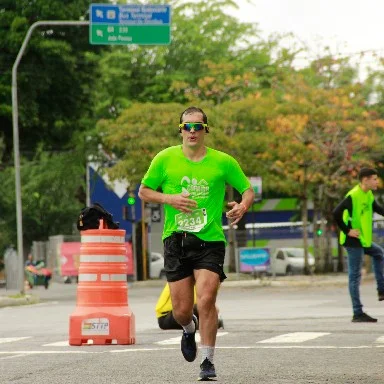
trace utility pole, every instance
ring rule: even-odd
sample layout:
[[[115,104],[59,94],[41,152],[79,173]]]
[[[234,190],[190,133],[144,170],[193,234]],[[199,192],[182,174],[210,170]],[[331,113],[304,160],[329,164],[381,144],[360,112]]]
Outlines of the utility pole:
[[[22,209],[21,189],[20,166],[19,140],[18,113],[17,75],[18,66],[25,51],[34,29],[40,26],[89,26],[89,21],[39,21],[32,24],[28,30],[12,68],[12,106],[13,128],[14,165],[15,171],[15,185],[16,207],[17,235],[17,242],[18,264],[19,274],[18,282],[20,293],[24,294],[24,268],[23,245]]]
[[[142,238],[142,253],[141,258],[142,256],[143,277],[143,281],[147,280],[147,230],[146,223],[147,219],[145,201],[141,199],[141,204],[142,218],[141,222],[142,228],[141,226]]]

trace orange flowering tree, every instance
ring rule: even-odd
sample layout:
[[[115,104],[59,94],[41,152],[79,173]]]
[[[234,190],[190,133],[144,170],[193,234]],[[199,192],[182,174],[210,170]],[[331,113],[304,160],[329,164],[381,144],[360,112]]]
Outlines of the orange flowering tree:
[[[269,150],[259,155],[259,159],[270,164],[271,171],[269,176],[278,189],[294,196],[300,196],[302,203],[302,215],[304,235],[304,247],[307,248],[307,204],[309,197],[314,201],[322,223],[327,223],[326,230],[328,242],[323,260],[319,259],[320,269],[329,269],[331,261],[330,229],[332,221],[332,210],[340,196],[350,188],[359,168],[364,165],[372,165],[380,159],[383,137],[384,120],[380,119],[377,113],[369,109],[361,93],[361,85],[351,85],[335,88],[320,88],[310,85],[300,76],[296,76],[286,87],[287,91],[283,96],[282,102],[276,105],[275,116],[267,121],[269,134],[264,138],[268,144]]]

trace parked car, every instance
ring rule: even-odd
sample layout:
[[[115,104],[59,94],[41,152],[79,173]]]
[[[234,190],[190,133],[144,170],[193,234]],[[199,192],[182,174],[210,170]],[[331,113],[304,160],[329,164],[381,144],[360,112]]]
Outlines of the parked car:
[[[272,266],[271,271],[281,275],[291,275],[296,273],[300,274],[304,272],[304,248],[277,248],[272,254],[272,261],[271,259]],[[315,259],[313,255],[308,251],[308,262],[310,270],[313,274],[315,266]]]
[[[164,258],[162,254],[157,252],[151,252],[150,273],[150,278],[156,278],[165,279],[164,262]]]

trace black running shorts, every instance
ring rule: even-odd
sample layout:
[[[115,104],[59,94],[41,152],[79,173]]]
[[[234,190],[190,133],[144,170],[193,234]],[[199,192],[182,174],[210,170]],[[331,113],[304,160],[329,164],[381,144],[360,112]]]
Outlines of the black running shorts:
[[[181,233],[177,232],[164,239],[164,248],[165,270],[168,283],[177,281],[193,275],[193,271],[199,269],[206,269],[218,274],[221,282],[226,278],[223,269],[225,254],[225,241],[213,241],[209,242],[201,240],[196,236],[190,233],[185,232]]]

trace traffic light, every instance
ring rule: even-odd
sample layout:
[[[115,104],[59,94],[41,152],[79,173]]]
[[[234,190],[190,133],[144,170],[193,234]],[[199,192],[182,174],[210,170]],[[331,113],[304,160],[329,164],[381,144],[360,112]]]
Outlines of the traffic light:
[[[136,199],[134,195],[132,194],[130,194],[127,199],[128,206],[129,205],[135,205],[136,201]]]
[[[123,219],[128,221],[135,222],[136,220],[135,208],[136,200],[135,194],[132,192],[128,191],[127,200],[127,202],[128,206],[123,206],[123,210],[122,215]]]
[[[318,236],[321,236],[323,232],[323,230],[319,228],[316,232]]]

